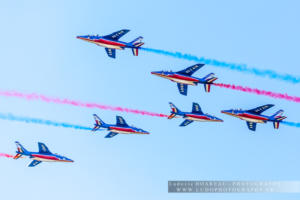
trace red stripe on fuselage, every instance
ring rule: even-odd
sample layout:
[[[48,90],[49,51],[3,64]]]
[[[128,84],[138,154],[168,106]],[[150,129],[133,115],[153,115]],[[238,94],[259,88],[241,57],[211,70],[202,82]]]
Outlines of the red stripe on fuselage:
[[[169,76],[169,77],[183,80],[191,81],[195,82],[199,82],[199,80],[194,78],[181,75],[177,74],[172,74],[170,75]]]
[[[116,127],[108,127],[112,130],[114,130],[128,132],[136,132],[134,130],[130,128]]]
[[[59,160],[57,157],[53,156],[44,155],[38,154],[32,154],[33,158],[34,157],[45,159],[54,160]]]
[[[191,117],[199,119],[211,120],[212,119],[208,117],[203,115],[198,115],[190,114],[186,114],[187,117]]]
[[[118,46],[125,47],[126,45],[122,43],[114,41],[107,40],[103,39],[98,39],[100,40],[95,40],[93,41],[97,42],[110,45]]]
[[[256,115],[248,113],[241,113],[243,114],[238,114],[238,116],[250,118],[260,120],[268,120],[268,118],[261,116]]]

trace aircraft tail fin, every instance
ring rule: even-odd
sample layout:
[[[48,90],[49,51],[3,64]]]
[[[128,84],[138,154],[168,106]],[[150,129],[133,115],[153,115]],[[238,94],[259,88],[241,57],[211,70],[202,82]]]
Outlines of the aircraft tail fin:
[[[92,131],[96,131],[97,130],[101,127],[105,127],[106,124],[95,114],[93,116],[95,120],[95,125],[93,129],[92,130]]]
[[[17,147],[16,156],[15,154],[14,159],[18,159],[19,158],[23,155],[26,155],[28,152],[20,143],[16,141],[17,142],[15,142]]]
[[[138,51],[139,47],[141,47],[144,43],[142,41],[143,37],[139,37],[137,38],[130,43],[135,47],[131,49],[133,50],[132,51],[134,56],[138,56]]]
[[[287,118],[286,116],[282,116],[282,115],[284,111],[282,110],[277,111],[275,114],[274,114],[271,116],[273,120],[273,123],[274,129],[278,129],[279,127],[279,123],[283,120]]]
[[[210,92],[211,85],[214,81],[218,79],[217,76],[216,78],[214,73],[211,73],[209,74],[203,78],[205,80],[204,87],[204,88],[206,92]]]
[[[168,118],[168,119],[172,119],[173,118],[178,114],[181,112],[173,103],[169,102],[171,109],[171,113]]]

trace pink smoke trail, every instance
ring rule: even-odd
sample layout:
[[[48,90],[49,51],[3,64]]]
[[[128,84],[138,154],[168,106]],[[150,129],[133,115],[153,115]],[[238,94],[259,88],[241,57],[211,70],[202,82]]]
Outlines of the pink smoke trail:
[[[291,96],[287,94],[276,93],[274,92],[262,90],[258,90],[260,89],[246,87],[233,85],[229,84],[219,83],[214,83],[214,85],[222,88],[226,88],[234,90],[242,91],[244,92],[253,93],[259,95],[268,96],[273,98],[282,99],[295,102],[298,103],[300,103],[300,97],[295,96]]]
[[[81,107],[92,108],[96,108],[105,110],[109,110],[123,112],[138,114],[151,116],[162,117],[168,117],[168,115],[140,110],[127,108],[119,107],[117,107],[106,105],[94,103],[89,103],[77,101],[73,100],[50,97],[44,95],[32,93],[33,94],[28,94],[15,91],[0,91],[0,96],[13,97],[20,98],[28,100],[38,100],[43,101],[49,103],[64,104],[76,106]]]
[[[8,154],[4,153],[0,153],[0,157],[13,158],[15,156]]]

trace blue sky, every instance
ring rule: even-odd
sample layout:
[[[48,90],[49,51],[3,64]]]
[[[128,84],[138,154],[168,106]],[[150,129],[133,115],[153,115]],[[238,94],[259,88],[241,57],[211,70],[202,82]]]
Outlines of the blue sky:
[[[191,109],[192,102],[198,102],[204,111],[223,119],[225,123],[195,123],[183,128],[178,126],[183,119],[167,119],[101,110],[26,101],[18,99],[0,97],[0,112],[59,121],[88,126],[94,124],[92,114],[96,113],[107,123],[115,123],[115,115],[122,115],[129,123],[149,131],[151,135],[119,135],[109,140],[104,138],[105,132],[92,133],[84,131],[0,120],[0,152],[15,153],[14,141],[18,140],[29,150],[36,151],[38,141],[46,143],[51,150],[75,160],[72,164],[44,163],[34,168],[28,168],[29,159],[16,160],[0,158],[2,174],[0,184],[3,199],[83,199],[190,199],[299,199],[299,194],[167,194],[167,180],[300,180],[298,156],[300,135],[299,129],[282,125],[279,130],[274,130],[272,124],[258,125],[255,135],[247,130],[245,122],[219,113],[222,109],[239,108],[250,108],[269,103],[277,105],[264,114],[271,115],[279,109],[284,109],[289,121],[299,121],[299,104],[213,87],[211,93],[206,94],[202,86],[190,87],[188,97],[180,96],[175,84],[150,74],[151,70],[179,70],[196,63],[144,52],[135,58],[129,50],[117,51],[117,60],[107,58],[103,48],[76,39],[76,35],[93,34],[104,35],[123,28],[132,30],[121,40],[128,41],[143,35],[146,47],[177,51],[237,63],[243,63],[262,69],[272,69],[278,72],[300,75],[299,64],[299,1],[183,1],[179,2],[169,1],[36,1],[3,1],[0,9],[1,25],[0,89],[5,90],[16,90],[24,92],[34,92],[54,96],[165,113],[169,112],[168,102],[171,101],[180,108],[187,111]],[[213,72],[219,77],[218,81],[260,88],[299,96],[299,85],[249,75],[210,66],[205,66],[194,75],[200,77]]]

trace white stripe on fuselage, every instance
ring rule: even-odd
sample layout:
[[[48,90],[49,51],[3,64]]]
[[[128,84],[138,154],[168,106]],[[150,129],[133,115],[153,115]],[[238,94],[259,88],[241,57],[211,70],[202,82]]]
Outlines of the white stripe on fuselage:
[[[131,132],[119,130],[117,130],[111,129],[113,130],[108,130],[111,132],[123,134],[144,134],[141,132]]]
[[[206,122],[210,122],[214,120],[208,119],[203,119],[191,117],[186,117],[184,118],[190,120],[195,121]]]
[[[170,77],[165,77],[168,79],[175,82],[189,85],[198,85],[193,81],[191,81],[179,79]]]
[[[101,46],[106,48],[117,49],[122,50],[125,48],[119,47],[121,46],[113,45],[105,44],[97,42],[93,42],[99,46]]]
[[[34,160],[45,162],[57,162],[61,160],[57,160],[47,159],[34,157],[34,158],[31,159]]]
[[[260,123],[265,123],[267,122],[263,120],[255,119],[246,117],[236,116],[241,119],[249,122]]]
[[[96,42],[92,40],[85,40],[85,41],[96,44],[96,45],[101,46],[107,48],[116,49],[123,50],[124,48],[117,45],[104,44],[100,42]]]

